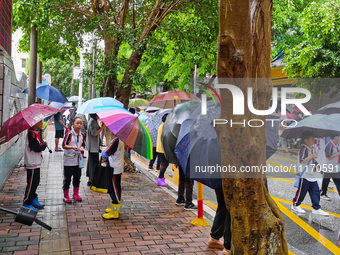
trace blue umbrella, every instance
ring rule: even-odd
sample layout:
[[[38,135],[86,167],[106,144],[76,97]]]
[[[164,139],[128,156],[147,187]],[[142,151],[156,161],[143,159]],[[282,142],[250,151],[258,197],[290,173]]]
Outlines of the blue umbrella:
[[[147,128],[149,131],[152,141],[153,147],[156,147],[157,141],[157,139],[158,129],[162,122],[162,118],[166,113],[170,113],[171,111],[171,109],[162,109],[150,115],[145,124]]]
[[[207,104],[208,110],[208,115],[201,115],[201,108],[200,104],[193,109],[191,109],[189,118],[183,121],[178,136],[174,152],[186,176],[214,189],[218,188],[222,186],[221,176],[220,173],[211,174],[207,172],[195,172],[198,166],[201,171],[203,166],[214,166],[218,165],[221,166],[221,153],[219,139],[211,123],[211,120],[220,116],[220,105],[215,106],[214,101],[210,100]]]
[[[148,113],[141,113],[138,118],[144,123],[142,124],[146,124],[146,120],[150,117],[150,114]]]
[[[105,107],[114,106],[118,106],[123,107],[123,104],[117,100],[111,97],[99,97],[101,98],[97,98],[89,100],[84,103],[78,108],[77,113],[85,114],[92,113],[96,113],[111,110],[108,108],[105,109]]]
[[[67,99],[65,95],[59,90],[51,86],[47,85],[45,85],[37,84],[36,91],[36,97],[50,101],[59,102],[63,103],[67,101]],[[22,92],[28,94],[28,88],[27,88]]]
[[[68,102],[78,102],[79,100],[79,96],[70,96],[72,97],[68,97]],[[83,99],[82,97],[82,101],[85,101],[84,97]]]

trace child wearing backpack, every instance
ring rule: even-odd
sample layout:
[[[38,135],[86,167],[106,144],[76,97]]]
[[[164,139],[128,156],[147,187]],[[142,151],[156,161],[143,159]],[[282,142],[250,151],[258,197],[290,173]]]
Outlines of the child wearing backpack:
[[[40,182],[40,168],[42,160],[42,152],[47,148],[47,143],[42,140],[40,131],[44,122],[40,121],[29,129],[27,133],[25,145],[25,152],[24,157],[27,175],[27,184],[24,197],[23,206],[32,210],[42,209],[45,205],[39,203],[38,199],[38,195],[36,193],[37,188]]]
[[[64,198],[64,202],[69,203],[73,201],[69,196],[69,188],[72,176],[73,176],[73,188],[74,186],[73,198],[78,201],[82,201],[82,199],[79,195],[79,189],[81,173],[81,168],[83,168],[83,159],[81,154],[84,150],[83,144],[84,142],[84,137],[80,131],[82,127],[82,119],[79,117],[74,117],[72,125],[72,130],[66,133],[63,143],[64,155],[64,180],[63,184]]]

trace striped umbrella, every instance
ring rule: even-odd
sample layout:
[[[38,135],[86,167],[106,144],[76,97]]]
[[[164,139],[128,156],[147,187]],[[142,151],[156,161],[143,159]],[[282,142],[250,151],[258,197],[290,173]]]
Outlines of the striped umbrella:
[[[118,137],[128,146],[134,150],[141,155],[149,159],[153,158],[152,154],[153,150],[151,137],[148,130],[139,118],[127,110],[121,107],[117,106],[112,106],[110,110],[102,112],[97,113],[101,121]]]

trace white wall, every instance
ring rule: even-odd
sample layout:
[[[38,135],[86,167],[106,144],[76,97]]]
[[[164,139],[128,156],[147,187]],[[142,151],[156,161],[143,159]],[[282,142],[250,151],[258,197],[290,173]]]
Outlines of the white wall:
[[[13,61],[14,67],[14,69],[16,72],[17,79],[19,80],[22,73],[22,72],[26,74],[27,76],[25,69],[22,64],[23,60],[27,60],[28,61],[29,54],[27,53],[25,53],[19,52],[18,46],[20,38],[22,37],[22,33],[20,29],[13,33],[12,36],[12,45],[11,56]]]

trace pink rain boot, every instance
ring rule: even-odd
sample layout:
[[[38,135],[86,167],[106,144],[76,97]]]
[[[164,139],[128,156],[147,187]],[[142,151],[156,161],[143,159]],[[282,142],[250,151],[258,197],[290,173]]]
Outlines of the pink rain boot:
[[[74,187],[74,189],[73,198],[78,201],[82,201],[82,199],[79,195],[79,187]]]
[[[71,203],[72,201],[72,200],[69,196],[69,189],[65,190],[64,191],[64,201],[67,203]]]
[[[165,182],[165,178],[157,178],[157,186],[164,186],[165,187],[169,185]]]

